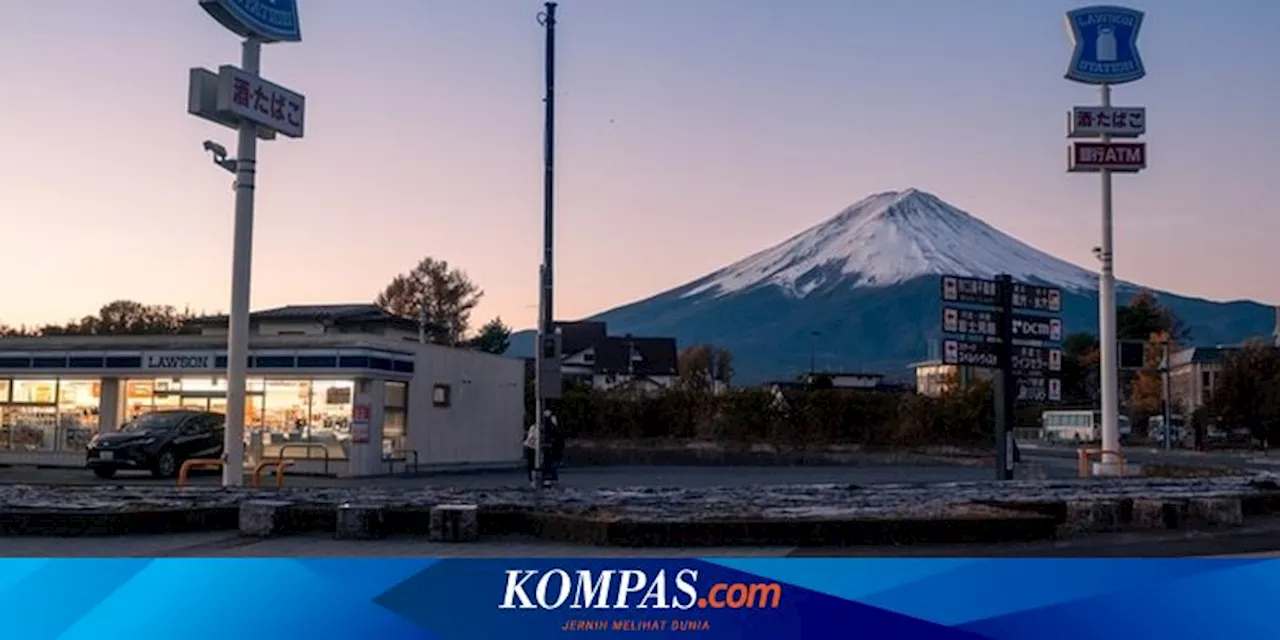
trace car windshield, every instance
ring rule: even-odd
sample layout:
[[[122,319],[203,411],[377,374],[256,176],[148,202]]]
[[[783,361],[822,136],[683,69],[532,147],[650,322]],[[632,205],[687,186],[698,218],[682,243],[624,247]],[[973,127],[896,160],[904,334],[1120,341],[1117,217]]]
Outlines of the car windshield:
[[[177,426],[186,416],[186,414],[178,413],[152,413],[140,416],[124,425],[121,430],[126,432],[133,431],[149,431],[168,430]]]

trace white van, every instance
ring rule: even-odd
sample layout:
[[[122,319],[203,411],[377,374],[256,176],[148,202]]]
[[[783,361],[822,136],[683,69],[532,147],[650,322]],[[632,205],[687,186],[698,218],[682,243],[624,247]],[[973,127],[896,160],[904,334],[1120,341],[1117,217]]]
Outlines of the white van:
[[[1101,412],[1090,410],[1062,410],[1058,411],[1045,411],[1042,415],[1042,424],[1045,439],[1050,442],[1095,443],[1101,441]],[[1119,418],[1119,434],[1122,441],[1128,438],[1132,432],[1131,421],[1122,414]]]

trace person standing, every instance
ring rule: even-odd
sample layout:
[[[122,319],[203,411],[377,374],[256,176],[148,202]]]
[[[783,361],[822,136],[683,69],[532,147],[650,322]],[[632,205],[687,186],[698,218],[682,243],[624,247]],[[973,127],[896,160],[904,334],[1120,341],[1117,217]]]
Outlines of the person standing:
[[[532,485],[535,479],[534,474],[536,463],[538,440],[538,436],[537,423],[529,425],[524,439],[523,446],[528,482]]]
[[[544,446],[544,487],[550,487],[558,482],[558,473],[560,457],[563,453],[563,448],[558,421],[550,409],[546,409],[543,414],[544,422],[542,437]]]

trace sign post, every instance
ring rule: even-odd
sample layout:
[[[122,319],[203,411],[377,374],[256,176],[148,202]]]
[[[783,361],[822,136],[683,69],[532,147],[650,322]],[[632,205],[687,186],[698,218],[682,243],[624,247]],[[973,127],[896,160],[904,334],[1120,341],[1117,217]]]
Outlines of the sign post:
[[[241,67],[223,66],[217,77],[217,90],[212,93],[216,104],[208,104],[207,72],[192,70],[189,111],[198,116],[238,130],[237,157],[227,159],[225,149],[213,142],[205,142],[205,148],[213,153],[215,164],[235,173],[235,204],[230,311],[228,315],[227,410],[224,443],[223,486],[241,486],[244,481],[244,438],[249,329],[249,314],[257,140],[267,132],[298,138],[302,136],[304,100],[301,95],[265,81],[260,76],[261,44],[276,42],[297,42],[301,39],[296,0],[275,0],[265,3],[255,0],[199,0],[200,6],[227,29],[243,38]]]
[[[540,491],[543,487],[547,449],[551,444],[544,437],[552,403],[560,398],[562,386],[561,375],[560,339],[555,329],[553,299],[553,277],[554,133],[554,95],[556,2],[546,2],[537,19],[545,29],[544,169],[543,261],[539,273],[539,313],[537,337],[538,343],[535,355],[535,414],[532,428],[536,430],[535,462],[532,481],[534,490]]]
[[[1069,171],[1098,171],[1101,177],[1102,234],[1099,292],[1100,337],[1101,435],[1103,453],[1099,468],[1103,474],[1111,475],[1120,471],[1119,404],[1113,234],[1112,171],[1138,171],[1146,166],[1145,143],[1114,144],[1110,138],[1139,129],[1145,134],[1145,108],[1141,113],[1141,127],[1132,127],[1130,115],[1134,108],[1117,108],[1112,105],[1111,86],[1140,80],[1146,73],[1137,45],[1137,39],[1144,15],[1142,11],[1116,6],[1091,6],[1067,12],[1066,17],[1074,48],[1065,79],[1100,87],[1101,105],[1093,109],[1094,116],[1104,114],[1106,122],[1099,122],[1096,117],[1082,126],[1074,116],[1068,136],[1075,132],[1099,135],[1100,143],[1072,143]],[[1116,113],[1125,113],[1125,126],[1116,126]],[[1076,115],[1090,107],[1077,107],[1072,113]]]
[[[943,341],[943,363],[963,367],[995,370],[994,399],[996,416],[995,435],[998,480],[1013,480],[1016,446],[1013,436],[1014,418],[1017,402],[1061,402],[1061,352],[1055,345],[1062,340],[1061,291],[1056,288],[1015,282],[1006,274],[991,280],[954,276],[942,276],[942,328],[944,333],[959,337]]]

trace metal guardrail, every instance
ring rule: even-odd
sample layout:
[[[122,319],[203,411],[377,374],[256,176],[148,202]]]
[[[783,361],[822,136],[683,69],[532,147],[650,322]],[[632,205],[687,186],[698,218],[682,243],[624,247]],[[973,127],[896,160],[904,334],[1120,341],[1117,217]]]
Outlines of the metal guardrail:
[[[260,462],[255,466],[252,477],[251,486],[259,489],[261,485],[262,475],[265,470],[274,468],[274,474],[276,478],[276,489],[282,488],[284,484],[284,474],[286,469],[290,466],[294,465],[294,460],[288,459],[279,459],[275,460],[265,460]]]
[[[329,463],[331,459],[328,446],[321,443],[308,442],[310,443],[288,443],[281,445],[276,457],[277,462],[285,460],[285,454],[288,449],[293,448],[299,448],[308,450],[307,460],[312,459],[309,452],[314,449],[320,449],[324,451],[323,462],[323,473],[329,474]]]
[[[190,471],[196,469],[222,469],[226,464],[224,460],[211,458],[205,459],[200,459],[189,459],[183,462],[180,468],[177,480],[177,485],[181,487],[187,484]]]
[[[406,472],[409,467],[408,461],[411,454],[412,460],[412,469],[414,474],[418,474],[420,461],[419,452],[415,449],[400,449],[392,452],[388,455],[384,456],[383,462],[388,464],[388,473],[394,474],[394,466],[396,462],[404,462]],[[397,458],[396,454],[401,454]]]
[[[1077,450],[1078,454],[1078,473],[1079,477],[1084,478],[1091,477],[1090,468],[1090,456],[1098,456],[1100,462],[1105,455],[1114,455],[1117,459],[1119,476],[1125,476],[1124,460],[1120,452],[1096,448],[1081,448]]]

